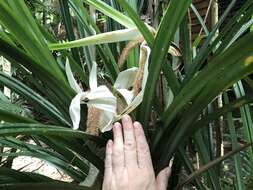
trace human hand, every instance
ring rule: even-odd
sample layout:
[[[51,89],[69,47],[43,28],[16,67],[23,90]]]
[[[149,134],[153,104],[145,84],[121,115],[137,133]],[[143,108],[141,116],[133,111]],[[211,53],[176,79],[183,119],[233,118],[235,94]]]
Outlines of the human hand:
[[[114,141],[110,140],[108,141],[106,149],[105,170],[103,185],[103,190],[166,190],[168,181],[171,171],[169,167],[162,170],[158,175],[156,179],[155,176],[149,149],[142,126],[139,122],[133,122],[129,116],[124,116],[122,119],[123,128],[119,122],[115,123],[113,127]]]

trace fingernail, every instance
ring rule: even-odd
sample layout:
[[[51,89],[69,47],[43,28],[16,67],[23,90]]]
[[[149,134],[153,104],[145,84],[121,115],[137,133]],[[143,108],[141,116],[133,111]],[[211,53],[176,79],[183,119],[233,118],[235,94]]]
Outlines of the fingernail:
[[[110,140],[112,139],[108,140],[107,145],[107,146],[109,149],[112,145],[112,140]]]
[[[171,169],[172,168],[168,167],[166,169],[166,175],[170,175],[171,171]]]
[[[114,125],[115,128],[119,128],[120,124],[119,122],[116,122]]]
[[[125,115],[122,117],[122,121],[126,122],[130,120],[130,116],[129,115]]]
[[[133,124],[135,128],[137,128],[141,125],[140,124],[139,122],[134,122],[134,124]]]

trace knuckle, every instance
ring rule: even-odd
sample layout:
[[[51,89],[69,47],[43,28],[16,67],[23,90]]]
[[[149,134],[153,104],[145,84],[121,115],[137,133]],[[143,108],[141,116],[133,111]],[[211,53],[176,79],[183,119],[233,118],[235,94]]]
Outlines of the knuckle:
[[[114,135],[116,137],[114,138],[121,139],[122,138],[122,134],[118,131],[116,131]]]
[[[153,172],[149,170],[147,173],[148,180],[149,179],[154,179],[155,177]]]
[[[149,148],[146,143],[140,143],[140,146],[139,146],[141,153],[145,155],[149,154]]]
[[[156,178],[155,177],[153,170],[152,170],[149,168],[145,166],[141,169],[143,175],[141,176],[145,176],[144,179],[149,182],[150,181]],[[148,179],[150,180],[147,180]]]
[[[134,132],[136,132],[136,136],[138,137],[142,137],[143,135],[142,131],[138,129]]]
[[[119,157],[123,155],[122,154],[123,152],[119,149],[115,149],[113,152],[113,156],[115,157]]]
[[[126,141],[124,145],[125,150],[135,150],[136,148],[136,146],[134,142],[130,141]]]

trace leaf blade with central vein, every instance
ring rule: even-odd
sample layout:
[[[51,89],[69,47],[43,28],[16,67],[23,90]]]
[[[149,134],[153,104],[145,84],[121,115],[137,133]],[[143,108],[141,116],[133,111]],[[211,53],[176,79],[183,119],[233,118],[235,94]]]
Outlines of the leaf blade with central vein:
[[[105,3],[99,0],[83,0],[83,2],[94,7],[98,10],[102,12],[104,14],[110,17],[121,24],[127,28],[131,28],[135,27],[135,25],[132,21],[131,19],[130,19],[126,16],[115,9],[114,9]]]
[[[121,5],[128,15],[132,20],[138,28],[142,34],[144,38],[147,42],[150,47],[152,47],[154,42],[154,39],[153,34],[152,34],[147,26],[144,22],[142,22],[137,14],[125,0],[117,0],[119,3]]]
[[[150,72],[144,94],[143,102],[141,108],[141,112],[142,116],[139,115],[138,119],[142,122],[145,127],[149,126],[148,125],[148,121],[150,116],[152,101],[154,94],[156,86],[160,73],[162,66],[165,62],[166,58],[170,45],[170,43],[178,27],[186,13],[189,6],[190,6],[191,0],[183,1],[172,0],[169,5],[163,18],[158,31],[157,35],[155,39],[154,44],[151,55],[151,62],[149,68]]]
[[[140,35],[139,31],[135,28],[131,28],[133,29],[126,29],[115,31],[104,33],[99,34],[91,36],[81,39],[69,42],[62,43],[58,44],[49,44],[49,48],[52,50],[57,50],[66,49],[83,46],[94,45],[102,44],[107,43],[111,43],[124,41],[133,40],[137,39]]]

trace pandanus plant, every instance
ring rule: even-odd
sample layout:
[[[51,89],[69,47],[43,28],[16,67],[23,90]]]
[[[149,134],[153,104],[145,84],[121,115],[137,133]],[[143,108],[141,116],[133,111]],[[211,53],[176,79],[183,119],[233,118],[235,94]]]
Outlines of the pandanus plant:
[[[233,186],[237,189],[246,189],[245,176],[250,174],[253,170],[252,128],[251,109],[253,83],[250,75],[253,70],[253,35],[249,32],[252,22],[253,2],[249,0],[245,1],[239,11],[224,26],[224,21],[237,1],[232,0],[219,20],[210,31],[190,0],[180,1],[174,0],[156,3],[154,12],[149,12],[151,6],[144,6],[148,1],[133,1],[119,0],[115,1],[89,0],[53,1],[56,5],[59,3],[60,14],[66,30],[66,38],[63,42],[56,38],[48,24],[53,13],[40,1],[33,2],[42,10],[42,20],[36,12],[31,12],[32,1],[1,0],[0,5],[0,53],[11,62],[14,71],[12,77],[0,71],[0,85],[10,88],[13,93],[10,100],[0,93],[0,142],[1,148],[0,187],[7,189],[100,189],[104,166],[104,145],[111,136],[111,124],[127,113],[143,124],[146,135],[149,141],[156,174],[173,160],[172,176],[170,180],[170,189],[177,189],[194,186],[198,189],[228,189]],[[11,168],[14,158],[19,156],[31,156],[47,161],[72,178],[72,182],[68,184],[40,174],[17,171]],[[191,38],[191,34],[189,10],[193,10],[205,32],[204,36],[200,35],[196,40]],[[236,129],[234,112],[238,110],[242,127]],[[222,145],[230,142],[232,150],[222,153]],[[151,22],[144,22],[140,18],[144,12],[151,17]],[[217,95],[224,98],[218,109],[215,105]],[[233,175],[228,175],[224,168],[235,171]],[[26,112],[23,105],[28,105],[32,114]],[[17,98],[24,104],[18,104]],[[102,24],[104,29],[97,26]],[[59,17],[58,13],[52,17]],[[221,126],[218,121],[224,122]],[[49,15],[49,21],[45,18]],[[222,120],[222,116],[228,119]]]

